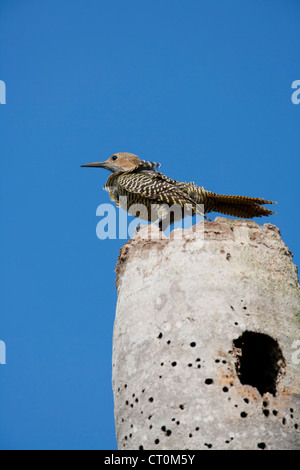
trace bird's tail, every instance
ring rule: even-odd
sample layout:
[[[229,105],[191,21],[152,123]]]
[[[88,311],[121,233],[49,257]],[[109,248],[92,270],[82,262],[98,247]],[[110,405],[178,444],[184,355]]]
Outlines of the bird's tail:
[[[202,187],[197,186],[192,183],[187,183],[184,188],[188,195],[198,204],[203,204],[204,206],[205,213],[213,212],[218,212],[227,215],[245,218],[268,216],[276,213],[262,206],[266,204],[272,204],[276,202],[258,198],[241,196],[227,195],[220,195],[206,190]]]
[[[260,198],[247,197],[243,196],[221,195],[209,192],[206,194],[207,200],[205,204],[204,203],[205,212],[211,212],[213,211],[228,215],[233,216],[244,218],[251,218],[256,217],[269,216],[276,213],[262,206],[265,204],[272,204],[276,202],[270,201]]]

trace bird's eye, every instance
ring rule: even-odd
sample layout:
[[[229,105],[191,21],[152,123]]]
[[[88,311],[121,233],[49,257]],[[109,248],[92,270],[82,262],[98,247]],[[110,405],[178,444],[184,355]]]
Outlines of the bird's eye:
[[[111,158],[112,161],[116,161],[118,158],[118,156],[117,155],[113,155]]]

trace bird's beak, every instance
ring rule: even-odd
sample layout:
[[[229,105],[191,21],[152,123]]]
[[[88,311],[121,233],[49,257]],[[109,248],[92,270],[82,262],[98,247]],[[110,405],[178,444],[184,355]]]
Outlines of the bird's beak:
[[[107,164],[108,165],[106,161],[102,161],[104,162],[98,162],[90,163],[82,165],[80,166],[82,167],[86,167],[103,168],[107,168]]]

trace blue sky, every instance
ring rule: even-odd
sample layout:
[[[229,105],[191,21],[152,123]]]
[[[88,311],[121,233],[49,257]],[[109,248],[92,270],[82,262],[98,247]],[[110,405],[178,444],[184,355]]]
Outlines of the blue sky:
[[[0,365],[0,447],[4,449],[116,449],[111,380],[112,335],[116,301],[115,267],[122,240],[99,240],[96,235],[96,207],[110,199],[102,187],[108,175],[105,170],[81,169],[81,164],[105,159],[115,152],[128,151],[162,163],[161,171],[178,180],[194,181],[207,189],[221,193],[262,197],[277,201],[277,215],[258,223],[271,222],[280,228],[283,239],[293,253],[296,265],[300,261],[299,238],[299,140],[300,106],[292,103],[292,81],[300,79],[300,3],[296,0],[214,0],[161,1],[37,0],[0,0],[0,79],[6,82],[6,104],[0,107],[1,156],[0,165],[1,250],[0,339],[6,343],[7,365]]]

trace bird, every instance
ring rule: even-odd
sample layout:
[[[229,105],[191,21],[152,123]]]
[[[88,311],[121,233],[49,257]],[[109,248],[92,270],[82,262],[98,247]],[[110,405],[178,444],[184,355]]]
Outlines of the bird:
[[[187,215],[201,214],[206,220],[211,221],[205,214],[215,212],[241,218],[249,218],[267,216],[276,213],[262,206],[276,203],[262,198],[219,194],[206,190],[192,182],[187,183],[172,179],[158,171],[161,165],[157,162],[141,160],[137,155],[126,152],[117,152],[104,161],[89,163],[81,167],[103,168],[111,172],[103,188],[108,191],[111,200],[132,215],[151,222],[158,223],[159,229],[163,231],[171,224]]]

